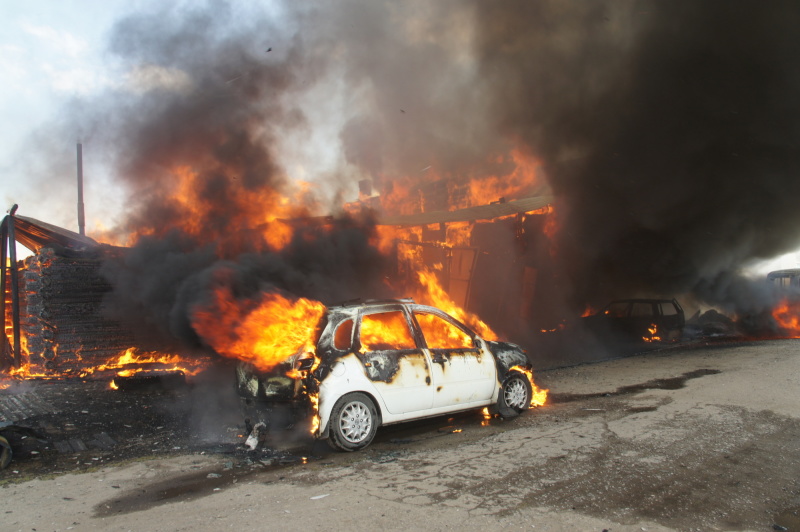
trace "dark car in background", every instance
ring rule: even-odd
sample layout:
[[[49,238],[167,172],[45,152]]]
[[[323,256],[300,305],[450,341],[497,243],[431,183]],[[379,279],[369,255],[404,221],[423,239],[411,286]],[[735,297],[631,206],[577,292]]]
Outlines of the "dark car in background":
[[[633,343],[673,342],[681,339],[685,323],[685,317],[683,309],[676,299],[624,299],[613,301],[605,306],[601,311],[593,315],[583,318],[583,323],[586,329],[604,341]]]

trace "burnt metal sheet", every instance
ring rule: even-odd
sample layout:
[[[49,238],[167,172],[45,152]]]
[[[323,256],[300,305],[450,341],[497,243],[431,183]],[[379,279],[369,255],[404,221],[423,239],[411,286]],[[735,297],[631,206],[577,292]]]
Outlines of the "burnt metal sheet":
[[[39,252],[44,247],[55,244],[74,249],[89,249],[101,245],[93,239],[67,229],[24,216],[15,215],[10,217],[14,220],[14,226],[16,230],[16,240],[27,248],[35,252]]]

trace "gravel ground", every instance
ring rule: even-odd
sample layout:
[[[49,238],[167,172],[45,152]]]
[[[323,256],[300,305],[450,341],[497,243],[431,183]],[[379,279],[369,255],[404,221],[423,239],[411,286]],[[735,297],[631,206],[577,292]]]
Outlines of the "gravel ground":
[[[537,383],[551,390],[551,403],[510,421],[486,420],[474,413],[381,429],[373,445],[359,453],[332,453],[323,442],[313,442],[300,431],[282,427],[271,435],[272,450],[246,452],[239,444],[243,431],[229,381],[197,383],[190,389],[158,393],[124,394],[84,386],[80,393],[52,385],[33,385],[32,390],[59,411],[33,417],[46,431],[37,454],[22,456],[2,473],[3,530],[183,530],[329,528],[411,530],[492,529],[582,530],[800,530],[800,340],[699,345],[538,373]],[[87,443],[87,451],[57,450],[54,442],[66,434]]]

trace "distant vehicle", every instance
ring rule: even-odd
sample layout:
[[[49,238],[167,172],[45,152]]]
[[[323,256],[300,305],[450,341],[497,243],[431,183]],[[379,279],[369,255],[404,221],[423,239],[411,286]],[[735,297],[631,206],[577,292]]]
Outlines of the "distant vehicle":
[[[767,279],[772,285],[781,290],[789,290],[800,291],[800,269],[786,269],[768,272]]]
[[[613,301],[596,314],[583,318],[583,322],[586,328],[604,340],[626,342],[670,342],[680,340],[682,336],[685,323],[685,317],[683,309],[676,299],[626,299]]]
[[[513,417],[529,408],[532,399],[531,366],[524,351],[514,344],[485,340],[459,321],[437,308],[416,304],[410,299],[361,302],[329,307],[318,325],[315,354],[299,353],[271,372],[259,374],[250,364],[237,367],[238,393],[255,403],[286,402],[304,403],[318,390],[318,407],[319,425],[313,435],[320,439],[327,439],[334,449],[351,452],[366,447],[373,439],[379,426],[490,406],[503,417]],[[312,369],[316,359],[320,362]]]

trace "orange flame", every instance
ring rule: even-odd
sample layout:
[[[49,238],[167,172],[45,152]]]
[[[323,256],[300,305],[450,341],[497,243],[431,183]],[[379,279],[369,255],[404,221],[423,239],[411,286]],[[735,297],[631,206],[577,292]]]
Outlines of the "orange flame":
[[[126,350],[116,358],[111,359],[104,363],[93,367],[82,369],[80,373],[80,377],[86,377],[93,374],[105,372],[111,370],[118,370],[115,375],[124,376],[129,376],[144,370],[173,371],[181,371],[187,375],[192,376],[196,375],[206,368],[209,360],[197,357],[182,357],[181,355],[148,351],[139,351],[135,346]]]
[[[281,250],[292,238],[293,230],[286,220],[307,216],[309,212],[303,205],[312,204],[308,183],[288,182],[283,183],[287,196],[272,187],[251,187],[231,170],[230,176],[224,167],[214,171],[225,181],[225,197],[223,202],[217,195],[209,194],[208,172],[203,173],[199,166],[180,165],[169,168],[167,177],[159,181],[160,193],[163,200],[175,214],[174,219],[183,233],[219,243],[223,254],[235,253],[244,250]],[[123,243],[130,246],[144,236],[160,236],[173,228],[175,224],[153,225],[148,219],[141,219],[137,221],[138,230]],[[113,232],[100,230],[104,241],[116,240],[119,244],[120,237],[114,238]],[[226,225],[218,227],[207,222],[215,217],[227,220]],[[219,211],[224,208],[224,217]]]
[[[180,355],[150,351],[141,352],[136,347],[131,347],[103,363],[93,366],[81,368],[71,372],[51,373],[44,373],[33,371],[30,363],[26,362],[19,367],[9,370],[8,377],[15,379],[42,379],[55,380],[66,377],[76,377],[82,379],[107,377],[109,372],[119,376],[129,376],[141,371],[180,371],[189,376],[197,375],[206,368],[210,362],[207,358],[199,357],[184,357]],[[117,389],[112,381],[110,388]],[[76,353],[77,357],[80,361],[80,354]],[[8,387],[5,382],[2,387]]]
[[[203,341],[221,355],[251,363],[260,371],[268,371],[299,351],[313,351],[316,326],[325,309],[322,303],[302,298],[293,301],[277,293],[265,293],[256,308],[244,308],[227,289],[222,288],[215,291],[213,303],[204,307],[195,309],[192,316],[192,325]]]
[[[310,432],[313,436],[316,434],[319,428],[320,423],[319,408],[319,392],[308,392],[307,394],[312,410]]]
[[[361,328],[361,352],[391,349],[414,349],[416,345],[404,316],[400,311],[365,315],[362,319]]]
[[[533,408],[546,405],[549,389],[540,389],[534,382],[533,372],[530,370],[521,366],[515,366],[509,369],[512,371],[517,371],[526,375],[531,385],[532,392],[531,397],[531,403],[530,408]]]
[[[424,304],[436,307],[444,311],[470,327],[484,339],[493,341],[498,339],[497,335],[490,327],[474,314],[468,312],[456,305],[450,297],[441,286],[435,274],[424,267],[421,271],[417,272],[419,281],[425,290],[420,292],[416,295],[415,299]]]
[[[800,338],[800,302],[791,301],[787,299],[783,299],[771,313],[780,328],[782,329],[783,335],[792,338]]]
[[[469,336],[459,329],[433,315],[425,314],[417,314],[416,319],[421,329],[429,347],[441,347],[451,349],[471,348],[473,345],[472,340]]]
[[[647,330],[649,335],[643,336],[642,339],[646,342],[657,342],[661,341],[661,337],[658,334],[658,329],[657,324],[651,324]]]

